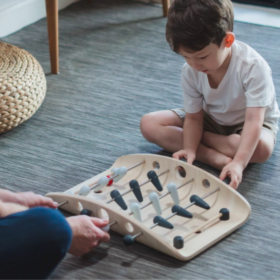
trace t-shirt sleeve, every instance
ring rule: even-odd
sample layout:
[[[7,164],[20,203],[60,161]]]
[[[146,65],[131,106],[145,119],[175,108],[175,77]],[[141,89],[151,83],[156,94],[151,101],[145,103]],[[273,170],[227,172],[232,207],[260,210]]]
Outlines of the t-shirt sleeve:
[[[198,92],[195,80],[194,75],[188,65],[184,65],[182,72],[181,79],[181,85],[183,90],[184,102],[184,108],[187,113],[196,113],[198,112],[202,109],[203,105],[203,96],[202,94]]]
[[[264,59],[257,59],[249,66],[245,67],[244,71],[243,86],[245,90],[246,102],[246,107],[265,107],[269,105],[273,102],[274,92],[274,87],[271,70],[270,68]]]

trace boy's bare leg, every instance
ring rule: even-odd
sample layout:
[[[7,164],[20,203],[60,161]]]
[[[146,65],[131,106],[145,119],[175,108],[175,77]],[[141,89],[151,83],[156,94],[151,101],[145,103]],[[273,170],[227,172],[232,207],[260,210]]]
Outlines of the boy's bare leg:
[[[202,143],[208,147],[214,149],[219,152],[229,157],[233,158],[235,155],[239,146],[240,141],[241,137],[239,134],[234,134],[227,136],[215,134],[211,132],[203,132]],[[259,142],[253,155],[251,159],[250,158],[250,163],[258,163],[266,161],[270,156],[273,150],[274,146],[274,140],[271,134],[267,131],[263,129],[261,133]]]
[[[169,110],[146,114],[141,120],[140,129],[143,135],[148,141],[156,144],[166,150],[173,153],[183,149],[183,120],[175,113]],[[210,165],[220,170],[232,160],[231,158],[221,153],[202,144],[200,144],[197,151],[196,158],[199,161]]]
[[[173,153],[178,151],[182,149],[183,141],[183,136],[182,132],[183,122],[181,118],[176,114],[173,111],[168,110],[164,111],[160,111],[147,114],[142,117],[140,124],[140,129],[143,136],[150,142],[154,143],[168,151]]]

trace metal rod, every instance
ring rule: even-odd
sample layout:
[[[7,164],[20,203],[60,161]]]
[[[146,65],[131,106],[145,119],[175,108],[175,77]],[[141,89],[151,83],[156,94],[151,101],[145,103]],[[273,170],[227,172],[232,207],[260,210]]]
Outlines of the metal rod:
[[[135,239],[143,234],[142,230],[141,232],[140,232],[137,234],[131,237],[134,239]]]
[[[217,189],[213,190],[213,191],[208,193],[202,197],[201,198],[203,199],[218,191],[219,190],[220,190],[219,186]],[[169,216],[165,219],[167,220],[176,215],[178,213],[176,212],[173,213]],[[183,208],[186,209],[192,206],[195,202],[193,202],[189,204],[185,207]]]
[[[110,227],[118,223],[116,222],[118,221],[115,221],[108,224],[109,228]]]
[[[91,190],[92,190],[98,187],[100,185],[98,182],[92,185],[88,185],[91,186],[90,189]],[[109,181],[113,180],[115,177],[119,176],[119,174],[117,174],[113,175],[113,176],[109,178]]]
[[[145,160],[143,160],[143,161],[127,169],[127,171],[128,171],[140,165],[145,163]]]
[[[195,180],[193,178],[187,181],[181,185],[177,187],[177,190],[182,187],[186,185],[187,184],[188,184],[193,181]],[[149,202],[147,203],[141,207],[140,206],[140,210],[141,210],[146,207],[152,204],[152,202]],[[159,199],[160,199],[168,195],[169,194],[171,193],[169,191],[159,197]],[[130,212],[129,215],[132,215],[133,213],[134,212]]]
[[[131,190],[133,189],[129,189],[129,190],[121,194],[121,196],[123,196],[133,191]],[[150,179],[140,184],[139,187],[143,186],[143,185],[148,183],[152,180]],[[169,170],[168,168],[167,170],[163,172],[156,176],[159,177],[164,174],[170,171]],[[114,198],[106,202],[108,204],[115,200]]]
[[[129,171],[135,168],[140,165],[144,164],[145,162],[145,160],[143,160],[143,161],[128,168],[127,171]],[[97,184],[99,183],[97,182],[88,186],[92,187],[90,188],[91,190],[99,186],[101,184]],[[120,175],[118,174],[113,175],[112,178],[110,174],[109,176],[111,177],[109,179],[110,181],[116,177]]]
[[[90,190],[94,190],[96,188],[100,185],[98,182],[94,182],[96,183],[89,184]],[[145,163],[145,160],[143,160],[143,161],[128,168],[127,171],[129,171],[138,166]],[[117,177],[118,176],[120,175],[118,174],[116,174],[112,176],[112,173],[108,174],[110,175],[103,175],[106,176],[110,176],[109,181],[110,181]],[[75,194],[78,194],[79,192],[79,190],[75,191]]]
[[[219,186],[218,188],[217,188],[214,190],[208,193],[202,197],[201,198],[203,199],[207,197],[220,190]],[[178,213],[176,212],[166,218],[165,219],[167,220],[176,215]],[[134,239],[138,237],[140,235],[144,233],[141,232],[133,236]],[[156,223],[151,226],[148,228],[152,229],[158,225],[158,223]],[[189,208],[190,207],[194,204],[194,203],[195,202],[191,203],[184,208],[185,209]]]
[[[57,207],[59,208],[60,207],[68,203],[67,199],[66,201],[60,203],[60,205],[59,203]]]

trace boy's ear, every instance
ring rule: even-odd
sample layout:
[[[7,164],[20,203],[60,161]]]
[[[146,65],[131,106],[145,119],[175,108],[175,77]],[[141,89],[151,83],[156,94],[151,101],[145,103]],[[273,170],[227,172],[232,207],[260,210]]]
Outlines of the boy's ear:
[[[227,48],[231,47],[231,46],[233,43],[235,39],[235,35],[231,32],[227,32],[226,36],[225,37],[225,45]]]

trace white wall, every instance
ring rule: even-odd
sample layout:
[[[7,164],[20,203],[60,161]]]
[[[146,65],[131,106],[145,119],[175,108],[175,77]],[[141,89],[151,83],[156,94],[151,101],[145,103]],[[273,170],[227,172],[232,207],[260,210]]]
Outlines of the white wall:
[[[280,9],[269,8],[258,6],[241,4],[237,3],[233,3],[234,9],[234,16],[236,21],[244,22],[249,23],[280,28]],[[136,0],[138,1],[154,3],[161,3],[161,0]]]
[[[24,27],[33,23],[47,16],[46,15],[45,0],[0,0],[0,37],[4,37],[19,30]],[[59,10],[63,9],[74,2],[81,1],[79,0],[58,0]]]
[[[6,36],[19,30],[24,27],[33,23],[45,17],[46,17],[45,0],[0,0],[0,38]],[[235,13],[235,20],[240,21],[276,27],[280,27],[280,10],[239,4],[234,3]],[[81,1],[79,0],[58,0],[59,10],[63,9],[74,2]],[[161,0],[136,0],[139,1],[148,2],[161,3]]]
[[[235,19],[237,21],[255,24],[280,28],[280,10],[278,9],[268,8],[256,6],[246,5],[242,4],[234,3],[234,7]]]

